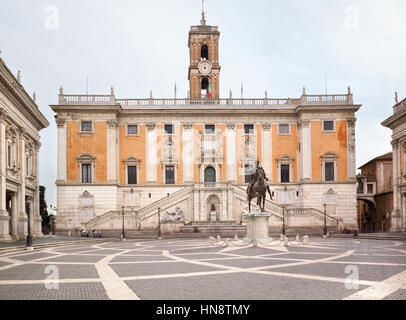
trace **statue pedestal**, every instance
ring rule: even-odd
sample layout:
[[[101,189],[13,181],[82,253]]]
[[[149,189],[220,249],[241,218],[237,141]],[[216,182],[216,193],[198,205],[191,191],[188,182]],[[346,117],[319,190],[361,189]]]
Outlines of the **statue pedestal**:
[[[243,217],[246,218],[247,228],[247,234],[244,240],[252,242],[254,239],[261,240],[265,240],[265,241],[270,239],[269,232],[269,227],[268,222],[271,215],[269,213],[256,211],[252,211],[249,214],[247,210],[243,212]]]

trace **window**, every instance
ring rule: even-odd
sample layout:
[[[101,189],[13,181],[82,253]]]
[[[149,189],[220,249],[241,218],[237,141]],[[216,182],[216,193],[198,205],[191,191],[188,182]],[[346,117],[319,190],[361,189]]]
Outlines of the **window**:
[[[8,146],[8,167],[12,167],[12,147],[9,143]]]
[[[206,59],[207,61],[209,57],[208,56],[209,51],[208,50],[208,46],[206,45],[202,45],[201,50],[201,59]]]
[[[279,124],[279,134],[289,134],[290,132],[289,128],[289,124]]]
[[[91,171],[91,164],[82,164],[82,183],[90,183],[92,182]]]
[[[128,184],[137,184],[137,166],[129,166],[127,167],[128,179]]]
[[[168,184],[173,184],[175,183],[174,166],[165,166],[165,183]]]
[[[137,135],[138,133],[138,126],[136,125],[128,125],[127,128],[127,134],[130,135]]]
[[[334,131],[334,121],[323,121],[323,131]]]
[[[333,162],[325,162],[325,181],[335,181],[334,172],[334,167],[335,163]]]
[[[164,129],[165,134],[170,135],[172,135],[174,133],[173,126],[174,125],[168,124],[170,125],[166,125],[165,124]]]
[[[244,130],[245,134],[254,134],[254,125],[244,125]]]
[[[81,131],[84,132],[92,132],[92,122],[90,121],[82,121],[81,124]]]
[[[216,181],[216,170],[212,167],[210,166],[206,168],[204,172],[204,182],[209,183],[215,183]]]
[[[280,169],[281,167],[281,183],[289,183],[290,181],[290,165],[288,164],[281,164]]]
[[[372,194],[373,192],[373,184],[372,183],[368,183],[367,186],[367,192],[368,194]]]
[[[205,125],[205,134],[215,134],[215,125]]]
[[[253,169],[251,165],[245,165],[245,183],[250,183],[251,181],[251,177],[253,173]]]

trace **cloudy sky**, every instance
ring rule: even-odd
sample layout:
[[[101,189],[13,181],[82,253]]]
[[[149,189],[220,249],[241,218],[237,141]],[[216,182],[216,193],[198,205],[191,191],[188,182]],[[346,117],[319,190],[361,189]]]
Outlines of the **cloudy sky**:
[[[398,90],[400,99],[406,97],[406,40],[406,0],[289,0],[285,1],[263,0],[206,0],[207,23],[220,27],[221,96],[226,97],[231,89],[238,98],[242,80],[244,84],[244,97],[263,97],[266,89],[271,97],[300,97],[303,85],[309,94],[324,94],[327,85],[328,93],[345,93],[349,85],[354,93],[355,103],[364,105],[357,114],[357,167],[380,154],[390,151],[390,131],[379,124],[391,114],[394,101],[394,91]],[[114,86],[116,96],[124,98],[147,98],[151,89],[154,97],[173,97],[175,80],[178,88],[178,97],[186,96],[188,85],[187,79],[188,57],[187,39],[190,26],[200,24],[201,0],[18,0],[17,0],[0,0],[0,41],[1,55],[12,72],[22,71],[22,82],[28,93],[37,92],[37,101],[41,110],[51,123],[49,127],[41,132],[40,183],[46,187],[48,204],[56,204],[56,127],[49,104],[56,104],[59,86],[63,85],[65,93],[82,94],[86,93],[86,76],[90,94],[109,94],[110,86]]]

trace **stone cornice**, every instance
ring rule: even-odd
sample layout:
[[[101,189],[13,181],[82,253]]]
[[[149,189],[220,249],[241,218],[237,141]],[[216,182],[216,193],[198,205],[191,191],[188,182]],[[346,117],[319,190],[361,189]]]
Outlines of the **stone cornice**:
[[[49,126],[49,122],[41,112],[36,104],[33,100],[28,94],[23,87],[8,68],[3,60],[0,57],[0,82],[5,86],[7,93],[19,103],[20,108],[23,113],[29,113],[35,120],[39,125],[38,129],[40,130]]]

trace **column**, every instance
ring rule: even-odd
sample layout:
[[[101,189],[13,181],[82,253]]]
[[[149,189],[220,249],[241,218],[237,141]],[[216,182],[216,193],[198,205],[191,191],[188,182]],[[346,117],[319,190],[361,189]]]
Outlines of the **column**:
[[[301,120],[299,123],[299,127],[301,131],[301,140],[302,166],[301,164],[302,170],[302,181],[305,182],[310,182],[311,180],[311,138],[310,121],[308,120]]]
[[[193,156],[193,131],[191,123],[183,123],[183,132],[182,136],[183,148],[182,160],[183,164],[183,177],[184,183],[192,183],[194,179],[193,174],[193,165],[194,161]]]
[[[347,172],[348,180],[355,183],[357,181],[356,178],[356,163],[355,142],[355,130],[356,118],[348,118],[347,121],[347,166],[348,174]]]
[[[398,185],[400,174],[400,149],[399,140],[394,140],[391,142],[393,150],[393,209],[391,214],[391,218],[392,222],[391,231],[397,232],[401,231],[401,222],[400,207],[400,203],[401,195],[399,191]]]
[[[269,181],[269,183],[272,179],[272,132],[271,127],[272,129],[271,123],[263,123],[262,126],[262,147],[261,145],[262,154],[261,159],[262,157],[262,162],[261,164]]]
[[[194,196],[193,202],[194,214],[193,221],[196,222],[200,221],[200,213],[199,215],[200,209],[200,201],[199,194],[198,185],[195,185],[195,187],[193,191],[193,198]]]
[[[0,240],[10,240],[11,238],[9,234],[9,227],[10,219],[8,213],[6,209],[6,165],[7,161],[6,142],[6,134],[5,130],[6,126],[5,120],[7,116],[6,110],[0,107]]]
[[[157,180],[156,178],[157,158],[157,153],[156,130],[156,125],[154,124],[147,124],[147,150],[146,179],[147,184],[153,183],[155,184]]]
[[[111,120],[107,122],[107,183],[111,183],[115,184],[118,182],[117,169],[117,145],[118,147],[117,138],[117,120]]]
[[[236,152],[236,133],[235,124],[227,124],[226,137],[226,173],[227,181],[236,183],[235,182],[237,181]]]
[[[25,138],[24,140],[25,129],[21,127],[19,128],[18,147],[18,153],[16,158],[17,160],[17,167],[19,170],[20,184],[18,188],[18,210],[19,214],[18,221],[18,231],[19,237],[23,237],[27,235],[27,224],[28,218],[26,212],[25,176]]]
[[[57,126],[57,181],[64,182],[66,182],[66,130],[65,123],[66,123],[65,119],[61,119],[57,118],[56,120]]]
[[[220,221],[226,221],[228,220],[227,213],[227,209],[228,195],[227,190],[222,190],[221,199],[221,217]]]
[[[228,202],[227,200],[228,207],[227,216],[227,221],[234,221],[234,214],[233,210],[234,210],[233,202],[234,198],[233,194],[233,190],[234,189],[230,188],[227,191]]]
[[[13,193],[11,200],[11,207],[12,217],[11,215],[12,223],[12,238],[16,240],[18,239],[18,202],[17,193]]]
[[[35,189],[33,201],[31,203],[31,214],[32,218],[31,218],[33,237],[43,237],[42,230],[42,219],[40,214],[39,183],[39,153],[41,145],[39,141],[35,143],[35,150],[33,155],[34,157],[34,164],[33,166],[35,181],[34,180]]]

